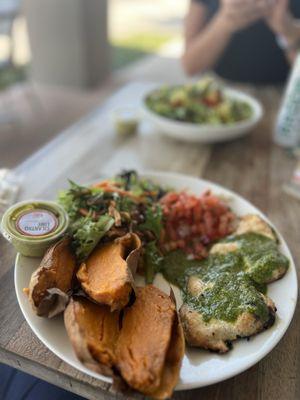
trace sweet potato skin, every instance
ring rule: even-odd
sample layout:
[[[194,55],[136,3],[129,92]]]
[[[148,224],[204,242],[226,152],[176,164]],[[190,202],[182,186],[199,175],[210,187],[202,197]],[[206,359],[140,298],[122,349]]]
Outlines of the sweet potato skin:
[[[140,253],[141,243],[137,235],[133,234],[129,234],[112,242],[102,245],[95,249],[85,263],[82,263],[77,273],[77,277],[83,289],[88,295],[92,299],[98,303],[108,305],[112,310],[119,310],[125,307],[129,302],[131,293],[134,289],[134,285],[133,274],[137,268],[137,264]]]
[[[66,329],[76,355],[81,362],[88,368],[98,373],[113,377],[115,386],[123,389],[128,386],[152,398],[162,400],[170,397],[178,381],[181,364],[185,349],[185,344],[183,332],[176,310],[174,300],[152,285],[142,288],[137,288],[135,303],[121,312],[117,311],[111,312],[109,306],[93,303],[90,299],[83,297],[75,297],[71,299],[64,313],[64,320]]]
[[[64,321],[66,329],[76,355],[81,362],[88,368],[96,372],[109,376],[113,376],[112,368],[115,361],[115,346],[119,333],[119,312],[111,312],[107,306],[103,306],[92,303],[87,299],[81,298],[79,299],[71,299],[64,313]]]
[[[170,396],[177,382],[182,358],[184,351],[184,341],[182,329],[177,316],[175,305],[171,298],[152,285],[149,285],[143,288],[137,288],[136,295],[136,301],[132,306],[124,311],[124,315],[122,327],[116,349],[116,365],[120,373],[127,384],[142,393],[158,399],[163,399]],[[178,346],[174,353],[171,344]]]
[[[69,299],[68,293],[72,288],[76,267],[76,259],[70,247],[70,239],[66,237],[55,244],[48,249],[43,258],[38,269],[33,273],[29,285],[28,296],[34,310],[38,316],[48,317],[52,317],[63,311]]]
[[[165,364],[159,387],[153,391],[148,392],[144,393],[156,399],[161,400],[166,399],[171,397],[174,389],[177,383],[179,378],[180,370],[185,351],[185,341],[183,328],[181,324],[177,313],[176,312],[174,323],[173,323],[171,340],[168,351],[166,357]]]

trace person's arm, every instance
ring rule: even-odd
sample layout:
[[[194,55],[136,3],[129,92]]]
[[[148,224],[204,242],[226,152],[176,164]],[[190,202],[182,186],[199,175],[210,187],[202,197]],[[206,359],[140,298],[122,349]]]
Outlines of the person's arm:
[[[234,32],[247,26],[263,16],[265,16],[268,8],[268,0],[221,0],[220,8],[211,21],[207,23],[207,9],[204,3],[198,2],[191,0],[189,10],[185,20],[185,50],[182,59],[182,63],[185,70],[189,75],[193,75],[197,73],[202,72],[214,66],[228,44]]]
[[[226,47],[231,37],[231,33],[220,16],[216,15],[211,22],[206,25],[207,10],[205,5],[192,1],[187,15],[185,21],[185,51],[182,57],[182,63],[185,70],[189,75],[204,71],[214,65]]]
[[[297,53],[300,49],[300,21],[294,18],[289,9],[289,0],[273,0],[273,5],[266,19],[269,26],[274,32],[278,37],[282,45],[286,52],[287,57],[291,62],[294,60]]]

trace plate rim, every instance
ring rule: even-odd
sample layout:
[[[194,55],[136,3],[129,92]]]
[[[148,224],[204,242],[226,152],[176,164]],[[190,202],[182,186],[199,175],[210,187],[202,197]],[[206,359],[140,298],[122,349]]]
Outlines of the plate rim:
[[[237,193],[217,183],[195,176],[172,172],[154,171],[148,170],[140,173],[140,175],[151,178],[160,177],[166,178],[171,177],[175,179],[183,179],[201,181],[204,185],[210,186],[215,190],[219,190],[227,192],[229,196],[243,202],[248,206],[255,209],[258,214],[263,217],[266,222],[274,229],[281,243],[285,245],[287,254],[290,261],[290,269],[294,275],[294,279],[295,300],[289,316],[279,334],[257,356],[243,367],[237,367],[232,369],[228,372],[222,373],[222,378],[216,377],[211,379],[206,383],[187,383],[179,382],[175,388],[175,391],[188,390],[204,387],[219,383],[238,375],[247,370],[259,362],[277,346],[287,331],[294,316],[297,303],[298,293],[298,289],[297,269],[292,255],[288,245],[281,233],[277,228],[263,212],[248,200]],[[81,363],[81,368],[69,362],[61,352],[53,348],[51,344],[49,345],[47,340],[45,340],[33,323],[26,316],[26,311],[23,307],[23,302],[19,295],[17,281],[18,269],[18,262],[21,254],[17,253],[14,266],[14,286],[18,304],[26,321],[33,332],[44,345],[58,357],[72,367],[92,377],[107,383],[112,383],[112,379],[103,375],[94,372],[88,369]]]

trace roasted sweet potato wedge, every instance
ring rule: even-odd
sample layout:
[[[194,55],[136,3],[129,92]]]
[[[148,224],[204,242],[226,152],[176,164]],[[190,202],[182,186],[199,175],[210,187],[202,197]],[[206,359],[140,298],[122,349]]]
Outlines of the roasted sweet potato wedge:
[[[52,317],[62,312],[65,308],[69,299],[69,293],[72,287],[76,266],[76,260],[70,246],[70,242],[69,238],[64,238],[49,248],[45,254],[38,269],[33,273],[30,281],[28,293],[29,298],[34,310],[38,316],[48,317]]]
[[[137,288],[135,303],[124,311],[122,326],[116,348],[116,366],[122,377],[128,385],[144,394],[157,399],[164,399],[170,397],[177,382],[185,347],[184,340],[183,331],[178,319],[175,305],[172,299],[154,286],[149,285],[143,288]]]
[[[125,307],[128,303],[134,286],[133,275],[136,271],[138,260],[140,254],[141,242],[139,238],[136,234],[128,234],[111,242],[100,246],[94,250],[85,263],[82,263],[77,273],[77,277],[83,289],[88,295],[92,299],[98,303],[108,305],[112,310],[119,310]]]
[[[84,298],[77,298],[71,300],[64,313],[64,320],[66,329],[75,352],[79,360],[88,368],[105,375],[112,375],[112,370],[115,360],[115,347],[119,332],[119,311],[111,312],[109,307],[93,303],[89,300]]]

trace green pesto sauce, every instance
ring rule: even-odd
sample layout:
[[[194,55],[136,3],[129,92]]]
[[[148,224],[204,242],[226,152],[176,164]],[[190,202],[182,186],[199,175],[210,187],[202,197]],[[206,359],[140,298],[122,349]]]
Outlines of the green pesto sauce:
[[[275,241],[259,234],[248,233],[242,235],[230,236],[221,242],[235,242],[239,246],[236,251],[225,254],[214,254],[201,261],[197,260],[187,260],[186,255],[181,251],[172,252],[165,257],[161,265],[161,270],[165,279],[181,288],[186,303],[201,312],[205,321],[215,318],[227,321],[234,322],[242,312],[247,311],[256,315],[263,320],[268,317],[268,310],[260,293],[266,293],[266,285],[272,278],[278,269],[288,270],[289,260],[279,252]],[[190,276],[196,276],[206,283],[210,283],[209,287],[200,297],[193,297],[185,291],[188,280]]]
[[[234,322],[242,312],[248,312],[260,318],[265,323],[269,316],[268,308],[264,301],[262,294],[258,291],[249,277],[244,273],[233,274],[231,273],[223,273],[218,276],[212,284],[212,286],[204,290],[201,295],[197,296],[185,295],[185,302],[192,308],[202,313],[203,321],[208,322],[213,318],[230,322]]]
[[[202,269],[203,261],[195,260],[188,260],[185,253],[181,250],[177,250],[169,253],[164,257],[160,266],[160,270],[164,277],[168,282],[173,284],[177,286],[183,290],[186,286],[187,280],[190,275],[191,271],[197,271]]]
[[[273,280],[273,278],[278,270],[287,270],[289,266],[289,261],[278,249],[277,243],[273,240],[262,235],[252,233],[248,233],[243,235],[229,237],[226,241],[229,242],[236,242],[238,245],[238,252],[243,259],[246,272],[253,280],[259,284],[264,284]]]
[[[200,278],[205,282],[213,282],[221,275],[228,273],[233,274],[237,274],[241,272],[245,269],[243,260],[239,253],[235,253],[221,254],[214,254],[210,256],[206,259],[202,261],[200,268],[193,268],[188,271],[188,276],[196,276]]]

